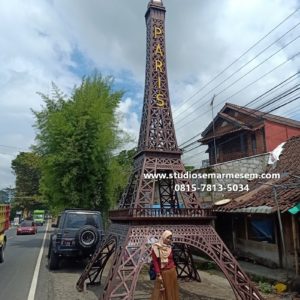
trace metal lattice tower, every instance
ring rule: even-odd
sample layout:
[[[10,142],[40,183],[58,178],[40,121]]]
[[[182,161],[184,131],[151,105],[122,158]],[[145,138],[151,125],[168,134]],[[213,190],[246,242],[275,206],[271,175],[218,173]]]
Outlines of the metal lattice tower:
[[[96,251],[77,283],[77,290],[82,291],[86,278],[92,283],[101,282],[102,274],[108,260],[112,257],[112,264],[104,286],[104,291],[100,298],[104,300],[115,299],[132,300],[140,270],[150,256],[151,246],[151,240],[159,238],[164,230],[172,230],[175,246],[174,253],[177,257],[177,273],[179,277],[187,277],[200,281],[200,278],[195,268],[191,254],[192,247],[200,250],[209,256],[220,268],[228,280],[237,298],[244,299],[262,299],[259,293],[211,225],[214,218],[211,209],[206,207],[192,190],[190,180],[184,177],[185,169],[181,159],[181,152],[177,145],[169,98],[166,59],[165,34],[165,9],[161,0],[150,0],[146,14],[147,40],[146,72],[144,101],[138,148],[134,161],[134,168],[127,187],[120,201],[119,208],[110,212],[109,216],[112,223],[101,245]],[[183,187],[179,191],[174,187]]]

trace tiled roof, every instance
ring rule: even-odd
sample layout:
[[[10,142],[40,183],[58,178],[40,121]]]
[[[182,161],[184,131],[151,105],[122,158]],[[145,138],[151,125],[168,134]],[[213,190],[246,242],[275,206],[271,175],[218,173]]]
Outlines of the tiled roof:
[[[277,198],[280,211],[284,212],[295,205],[300,201],[300,137],[293,137],[286,142],[284,149],[275,168],[269,167],[268,173],[281,173],[281,179],[261,180],[257,180],[249,184],[249,192],[242,194],[230,194],[232,201],[225,205],[219,207],[215,206],[215,212],[247,212],[252,208],[267,207],[271,208],[268,213],[276,211],[277,209],[274,192],[273,185],[276,185]],[[262,213],[266,213],[266,210],[261,210]],[[228,194],[225,198],[229,198]]]
[[[268,113],[261,111],[249,108],[236,105],[237,104],[226,103],[224,107],[221,111],[223,111],[226,107],[230,107],[236,110],[249,115],[254,116],[260,117],[264,119],[272,121],[278,123],[285,124],[291,126],[300,128],[300,121],[294,120],[287,118]]]

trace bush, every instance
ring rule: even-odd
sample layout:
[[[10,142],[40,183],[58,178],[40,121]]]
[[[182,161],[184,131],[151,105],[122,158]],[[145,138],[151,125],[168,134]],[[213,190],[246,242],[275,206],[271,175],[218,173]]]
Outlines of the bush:
[[[272,290],[272,285],[270,283],[266,282],[259,281],[259,290],[264,293],[268,293],[266,294],[272,293],[273,289]]]

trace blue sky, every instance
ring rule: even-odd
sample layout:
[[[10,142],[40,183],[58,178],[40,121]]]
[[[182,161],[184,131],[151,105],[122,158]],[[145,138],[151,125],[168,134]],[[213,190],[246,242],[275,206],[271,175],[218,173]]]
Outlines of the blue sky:
[[[37,110],[41,109],[42,101],[36,92],[51,93],[51,81],[68,94],[83,76],[91,74],[95,69],[106,75],[112,75],[115,79],[115,88],[124,90],[125,94],[119,109],[120,121],[120,128],[124,129],[137,141],[143,97],[145,58],[146,32],[144,16],[148,0],[85,0],[12,0],[8,1],[0,0],[0,16],[1,20],[0,35],[0,88],[0,188],[13,187],[15,178],[11,173],[10,163],[20,151],[27,151],[34,142],[35,133],[32,127],[34,121],[31,109]],[[167,10],[166,21],[167,60],[170,95],[175,124],[179,144],[202,131],[211,120],[210,108],[208,103],[213,94],[217,94],[215,112],[219,110],[226,101],[242,105],[247,103],[268,89],[299,70],[299,57],[291,58],[300,49],[300,25],[258,57],[255,56],[300,21],[300,12],[297,12],[208,86],[200,90],[207,83],[295,10],[299,4],[296,0],[185,0],[163,0]],[[185,163],[198,165],[206,158],[203,153],[205,149],[200,147],[183,156]],[[274,113],[300,120],[298,101]],[[277,69],[245,90],[245,86],[276,67]],[[241,79],[241,77],[261,63],[263,64]],[[237,71],[241,66],[250,62],[244,69]],[[228,76],[232,76],[227,82],[221,84]],[[278,50],[276,56],[266,59]]]

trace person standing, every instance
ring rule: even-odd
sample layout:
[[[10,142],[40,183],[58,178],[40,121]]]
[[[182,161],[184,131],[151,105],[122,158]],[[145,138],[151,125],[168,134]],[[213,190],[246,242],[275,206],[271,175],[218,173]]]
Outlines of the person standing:
[[[153,244],[151,253],[155,272],[156,272],[156,279],[152,293],[151,300],[179,300],[179,289],[178,285],[176,268],[175,263],[173,257],[173,253],[171,245],[172,243],[172,232],[166,229],[163,233],[158,243]]]

